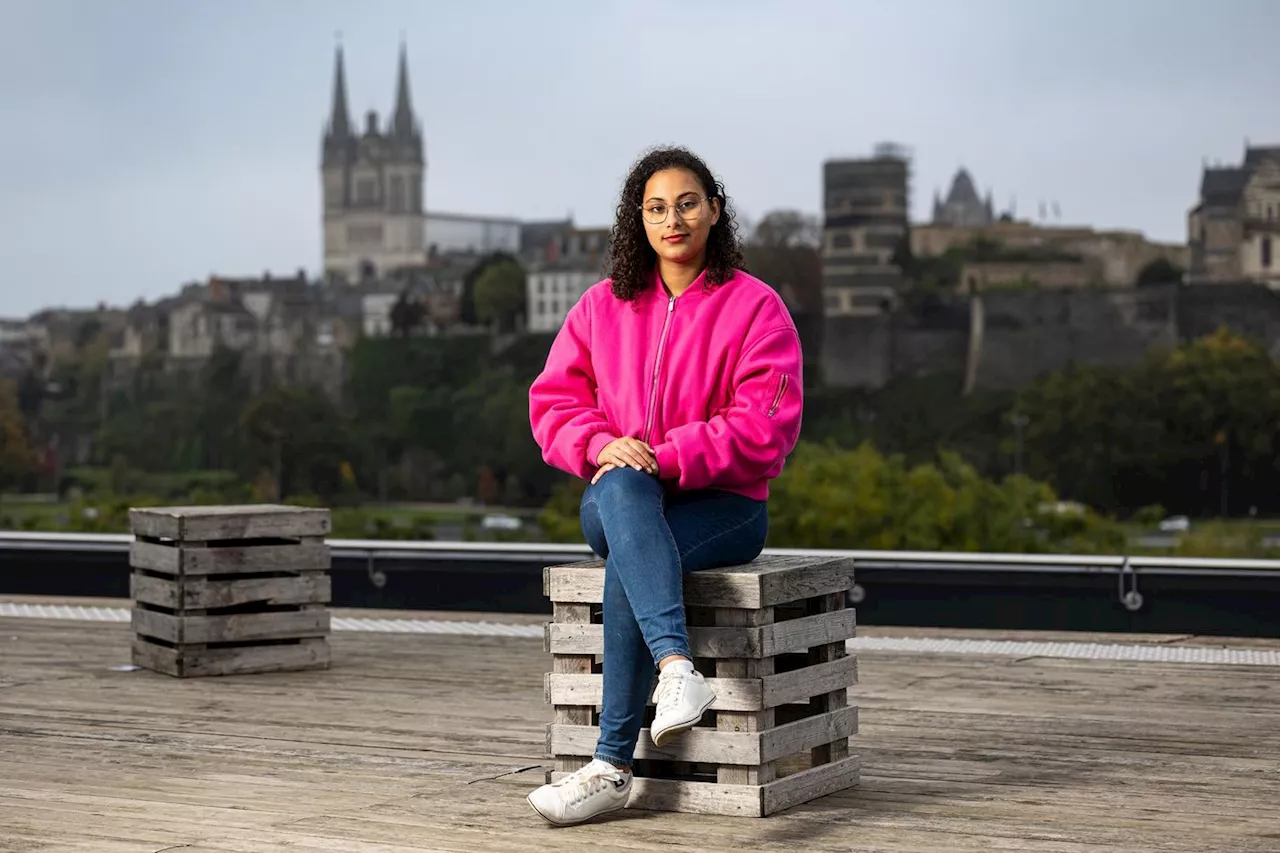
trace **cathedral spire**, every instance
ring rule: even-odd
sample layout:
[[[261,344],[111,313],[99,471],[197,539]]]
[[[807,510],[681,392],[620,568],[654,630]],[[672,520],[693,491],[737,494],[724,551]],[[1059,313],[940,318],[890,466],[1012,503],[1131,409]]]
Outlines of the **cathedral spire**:
[[[411,100],[406,48],[403,39],[400,46],[395,105],[392,121],[392,134],[399,140],[408,141],[416,135],[416,131]]]
[[[328,131],[329,135],[336,138],[342,138],[350,135],[350,122],[348,109],[343,54],[341,44],[336,47],[334,78],[332,96],[332,105]]]

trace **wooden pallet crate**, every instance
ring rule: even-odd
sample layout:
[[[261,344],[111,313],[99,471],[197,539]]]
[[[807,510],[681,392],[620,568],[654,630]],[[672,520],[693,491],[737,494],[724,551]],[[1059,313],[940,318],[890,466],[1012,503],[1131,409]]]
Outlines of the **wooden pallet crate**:
[[[845,604],[854,573],[851,559],[763,556],[749,564],[693,573],[685,577],[684,592],[689,638],[695,662],[718,696],[700,724],[659,749],[652,742],[647,725],[654,711],[651,701],[635,756],[633,791],[628,807],[685,812],[761,817],[858,784],[859,759],[849,751],[849,739],[857,732],[858,712],[847,691],[857,680],[856,656],[846,654],[846,641],[856,634],[855,612]],[[547,781],[558,779],[589,762],[597,740],[602,687],[603,631],[601,616],[605,563],[592,561],[545,568],[544,591],[553,604],[553,617],[546,627],[546,649],[552,656],[551,671],[545,675],[545,700],[553,706],[554,720],[547,727],[547,750],[553,763]]]
[[[331,586],[331,556],[324,537],[332,530],[329,510],[270,505],[132,509],[129,514],[134,539],[130,553],[134,665],[178,677],[206,676],[328,668],[330,660],[329,646]]]

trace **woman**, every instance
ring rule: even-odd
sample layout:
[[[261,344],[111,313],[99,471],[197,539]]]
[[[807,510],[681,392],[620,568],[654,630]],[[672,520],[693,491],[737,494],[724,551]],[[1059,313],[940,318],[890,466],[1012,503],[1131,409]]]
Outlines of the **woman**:
[[[659,746],[697,724],[716,696],[692,664],[682,600],[682,573],[754,560],[766,539],[768,482],[779,474],[799,435],[802,405],[801,349],[794,324],[778,293],[745,272],[730,201],[703,161],[680,148],[651,151],[635,165],[624,183],[612,235],[609,278],[591,287],[569,313],[530,392],[531,429],[547,463],[590,481],[581,503],[581,527],[591,548],[605,559],[603,701],[595,758],[581,770],[529,794],[529,803],[552,824],[572,824],[625,806],[631,790],[631,764],[656,667],[659,675],[651,737]]]

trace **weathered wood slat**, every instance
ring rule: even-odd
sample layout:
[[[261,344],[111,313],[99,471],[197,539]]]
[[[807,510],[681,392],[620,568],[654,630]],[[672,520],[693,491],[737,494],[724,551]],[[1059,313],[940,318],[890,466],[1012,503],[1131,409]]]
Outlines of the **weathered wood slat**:
[[[277,505],[251,505],[148,508],[130,509],[131,531],[137,536],[182,541],[213,541],[327,536],[331,531],[331,516],[329,510]]]
[[[196,547],[139,541],[133,541],[130,551],[130,564],[135,568],[164,574],[189,576],[230,574],[252,572],[293,572],[327,570],[332,566],[330,548],[324,541],[309,541],[293,544],[252,545],[229,547]]]
[[[176,677],[195,677],[323,669],[330,667],[330,648],[327,639],[321,638],[304,639],[296,643],[216,649],[177,649],[155,644],[142,637],[134,637],[132,656],[133,664]]]
[[[594,703],[582,705],[556,705],[554,709],[554,723],[548,725],[548,753],[553,759],[553,771],[574,771],[587,762],[591,753],[585,759],[575,755],[564,756],[551,749],[551,726],[558,724],[585,727],[590,725]],[[553,672],[572,675],[590,675],[594,664],[593,655],[558,655],[553,658]],[[589,624],[591,619],[591,605],[555,603],[553,607],[553,619],[562,624],[575,625]]]
[[[647,727],[642,729],[635,756],[638,760],[662,760],[715,763],[758,764],[760,755],[760,736],[756,733],[721,732],[705,727],[698,727],[688,730],[679,737],[661,748],[654,746]],[[599,726],[568,726],[553,724],[549,727],[549,744],[553,755],[592,756],[600,733]]]
[[[810,666],[762,679],[763,683],[762,700],[765,707],[774,707],[784,704],[804,700],[816,695],[848,687],[857,684],[857,656],[850,655],[842,659]]]
[[[832,739],[830,742],[815,746],[811,754],[811,763],[816,766],[848,758],[848,739]],[[846,656],[848,650],[843,642],[815,646],[809,652],[809,662],[815,664],[836,660]],[[815,708],[828,711],[847,706],[847,688],[842,688],[810,698],[810,704]],[[844,612],[845,600],[844,595],[835,594],[809,600],[809,609],[819,614]]]
[[[775,777],[775,767],[766,759],[762,759],[757,751],[753,761],[735,761],[730,757],[721,758],[716,769],[718,783],[731,785],[742,784],[755,785],[770,781]],[[720,733],[753,733],[758,738],[761,731],[773,728],[776,722],[773,709],[766,708],[756,711],[718,713],[715,726]],[[719,678],[763,679],[773,675],[775,670],[775,658],[730,658],[715,661],[715,674]],[[761,609],[721,608],[712,611],[712,618],[718,627],[762,627],[774,623],[774,608],[766,607]]]
[[[554,705],[600,705],[602,700],[603,679],[600,674],[575,674],[547,673],[544,677],[544,693],[548,703]],[[716,701],[710,710],[747,711],[761,709],[762,686],[759,680],[707,678],[707,682],[717,693]]]
[[[162,640],[179,645],[287,639],[324,636],[330,631],[330,613],[324,609],[261,613],[241,613],[221,615],[176,615],[136,608],[132,612],[131,624],[137,634]]]
[[[232,607],[255,603],[274,606],[287,605],[322,604],[330,602],[332,594],[331,578],[325,572],[313,572],[283,577],[244,579],[240,580],[211,580],[206,577],[182,578],[164,578],[134,573],[131,577],[131,595],[134,601],[174,610],[213,609]]]
[[[707,678],[707,682],[718,695],[711,711],[757,711],[807,699],[812,696],[857,684],[857,657],[852,655],[839,660],[760,678]],[[602,700],[603,680],[600,674],[567,674],[551,672],[544,675],[544,694],[548,703],[554,705],[599,705]]]
[[[695,572],[685,576],[684,589],[686,605],[755,609],[846,590],[850,587],[853,574],[853,561],[847,558],[761,557],[748,564]],[[544,590],[552,602],[581,603],[601,603],[603,595],[604,561],[596,560],[544,568]]]
[[[688,630],[692,651],[696,657],[715,658],[759,658],[801,652],[816,646],[844,641],[856,637],[856,618],[854,609],[847,608],[758,627],[724,627],[690,626]],[[552,621],[547,624],[545,646],[549,653],[561,655],[598,655],[603,653],[603,626],[598,624],[568,624]]]
[[[855,706],[841,709],[767,729],[755,731],[725,731],[696,726],[663,747],[654,746],[647,727],[641,730],[635,758],[642,760],[666,760],[749,766],[763,764],[856,734],[858,725],[858,710]],[[599,726],[550,724],[549,742],[552,755],[592,756],[599,734]]]
[[[633,789],[627,808],[636,809],[745,817],[764,817],[805,802],[855,786],[859,780],[859,758],[851,757],[838,762],[808,769],[762,785],[744,785],[637,777],[633,781]],[[568,774],[556,773],[551,776],[554,781]]]
[[[767,816],[805,802],[856,786],[859,782],[859,758],[855,756],[802,771],[764,786],[762,792],[761,816]]]

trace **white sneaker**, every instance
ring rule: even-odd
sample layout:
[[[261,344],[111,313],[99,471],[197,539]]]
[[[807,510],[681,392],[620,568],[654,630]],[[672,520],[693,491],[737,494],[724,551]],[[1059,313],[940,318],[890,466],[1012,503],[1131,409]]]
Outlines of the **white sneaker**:
[[[654,696],[657,707],[650,734],[655,745],[660,746],[698,723],[705,712],[715,702],[716,695],[699,672],[685,673],[669,666],[662,670]]]
[[[561,826],[583,822],[599,815],[621,809],[627,804],[632,787],[632,773],[625,773],[608,763],[598,759],[594,759],[584,767],[558,781],[541,786],[529,794],[527,799],[533,809],[548,822]]]

